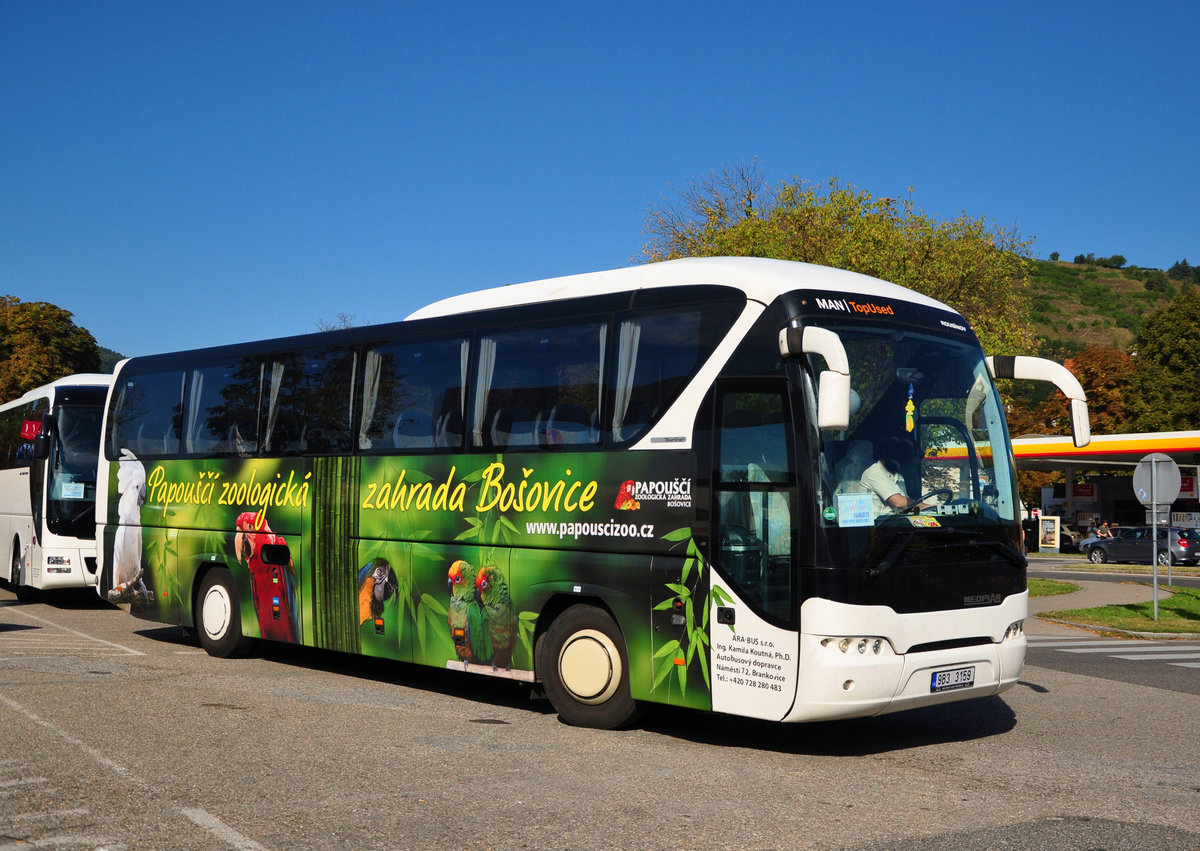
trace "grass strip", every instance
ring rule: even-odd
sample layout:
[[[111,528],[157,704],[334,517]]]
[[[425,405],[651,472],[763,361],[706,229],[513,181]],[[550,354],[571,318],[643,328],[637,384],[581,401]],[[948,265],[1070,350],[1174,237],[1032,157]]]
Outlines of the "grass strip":
[[[1029,578],[1027,582],[1030,597],[1046,597],[1072,593],[1081,590],[1081,586],[1070,582],[1048,579]]]
[[[1154,620],[1154,609],[1152,601],[1119,605],[1113,605],[1084,609],[1046,612],[1042,617],[1089,625],[1097,628],[1152,633],[1200,633],[1200,589],[1181,586],[1163,586],[1159,588],[1172,592],[1171,596],[1160,595],[1158,606],[1158,620]]]

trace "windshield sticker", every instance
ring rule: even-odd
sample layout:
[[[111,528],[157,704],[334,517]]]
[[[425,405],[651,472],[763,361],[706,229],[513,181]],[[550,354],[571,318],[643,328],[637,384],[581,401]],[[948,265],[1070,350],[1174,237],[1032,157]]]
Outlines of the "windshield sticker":
[[[873,498],[871,493],[844,493],[837,496],[838,525],[842,527],[874,526]]]
[[[912,527],[925,528],[931,528],[940,527],[941,525],[936,518],[923,516],[912,516],[908,518]]]

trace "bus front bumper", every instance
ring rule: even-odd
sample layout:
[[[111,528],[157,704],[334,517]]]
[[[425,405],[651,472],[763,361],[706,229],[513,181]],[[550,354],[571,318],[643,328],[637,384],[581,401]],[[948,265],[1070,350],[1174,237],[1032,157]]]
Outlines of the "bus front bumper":
[[[833,611],[839,604],[810,600],[805,603],[822,603],[807,621],[802,611],[798,686],[795,704],[784,720],[791,722],[870,716],[996,694],[1015,684],[1023,667],[1027,644],[1022,625],[1028,610],[1027,595],[1016,595],[988,611],[973,610],[970,619],[958,613],[928,613],[921,629],[920,616],[875,612],[846,633],[847,611]],[[933,649],[922,649],[921,642],[911,642],[927,629],[927,641],[954,644],[958,638],[964,646],[931,645]],[[841,624],[840,635],[818,626]],[[897,644],[909,652],[895,652]],[[819,628],[814,632],[808,631],[811,624]]]

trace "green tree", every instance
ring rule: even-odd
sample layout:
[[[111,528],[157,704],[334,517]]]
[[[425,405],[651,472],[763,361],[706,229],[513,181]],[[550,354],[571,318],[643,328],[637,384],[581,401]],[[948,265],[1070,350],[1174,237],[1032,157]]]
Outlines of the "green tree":
[[[1164,307],[1147,316],[1142,322],[1134,345],[1136,368],[1137,427],[1139,431],[1195,430],[1200,427],[1200,336],[1200,290],[1192,288],[1175,298]]]
[[[10,400],[37,386],[73,373],[100,371],[99,349],[92,334],[74,323],[72,313],[47,302],[23,302],[11,295],[0,296],[0,399]]]
[[[797,179],[769,186],[756,162],[713,174],[705,181],[693,181],[679,193],[679,202],[650,208],[645,221],[648,240],[642,251],[651,262],[687,256],[752,256],[801,261],[846,269],[888,280],[939,299],[953,306],[969,319],[987,351],[1006,354],[1031,353],[1036,347],[1030,322],[1029,251],[1032,242],[966,214],[942,222],[916,209],[911,198],[878,198],[834,178],[825,187]]]
[[[1166,273],[1168,277],[1181,281],[1190,281],[1197,280],[1197,273],[1200,269],[1196,267],[1191,266],[1185,258],[1182,261],[1178,261],[1169,268]]]

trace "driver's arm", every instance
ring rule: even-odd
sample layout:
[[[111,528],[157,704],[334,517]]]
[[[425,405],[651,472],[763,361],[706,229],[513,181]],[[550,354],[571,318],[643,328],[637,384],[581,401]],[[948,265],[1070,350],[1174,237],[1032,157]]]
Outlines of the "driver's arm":
[[[898,492],[886,498],[885,502],[893,508],[900,510],[904,510],[908,508],[910,504],[910,499],[903,494]]]
[[[902,493],[895,493],[887,498],[885,502],[892,507],[899,510],[906,510],[912,508],[923,509],[931,506],[929,504],[916,502],[910,499]]]

